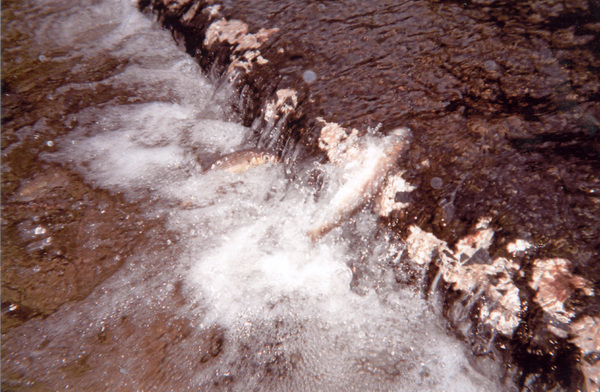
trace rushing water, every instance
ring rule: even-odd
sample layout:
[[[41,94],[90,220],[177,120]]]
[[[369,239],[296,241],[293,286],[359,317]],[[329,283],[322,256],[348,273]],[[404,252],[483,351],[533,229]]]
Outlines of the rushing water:
[[[289,162],[270,162],[236,174],[222,169],[206,170],[208,163],[223,155],[253,147],[251,130],[231,121],[226,103],[229,92],[217,89],[166,32],[136,10],[133,1],[115,0],[64,2],[40,0],[23,5],[9,29],[27,31],[32,37],[25,48],[14,49],[10,54],[27,60],[63,64],[69,71],[39,91],[49,102],[83,96],[73,110],[58,120],[71,131],[51,142],[56,148],[41,158],[72,168],[93,185],[121,195],[140,206],[144,219],[164,221],[165,246],[137,249],[124,266],[81,301],[68,303],[46,319],[35,318],[10,331],[3,347],[3,370],[20,375],[20,387],[36,386],[41,390],[109,390],[354,391],[489,391],[506,389],[496,365],[469,357],[467,348],[448,331],[441,317],[423,297],[420,288],[398,284],[392,266],[403,246],[385,232],[376,234],[376,219],[370,210],[362,211],[316,242],[305,235],[328,211],[330,200],[344,180],[344,173],[332,165],[298,161],[291,172]],[[326,185],[316,190],[309,178],[318,170]],[[369,148],[383,148],[384,141],[372,137]],[[98,70],[103,62],[115,65]]]

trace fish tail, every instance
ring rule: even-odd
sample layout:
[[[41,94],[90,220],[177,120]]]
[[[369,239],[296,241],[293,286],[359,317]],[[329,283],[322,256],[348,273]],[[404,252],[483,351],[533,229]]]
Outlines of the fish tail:
[[[312,242],[316,242],[333,229],[333,225],[321,225],[317,227],[312,229],[307,232],[307,236],[311,239]]]
[[[327,220],[321,223],[317,226],[307,232],[307,236],[314,242],[315,242],[327,234],[332,230],[340,225],[342,221],[341,217],[336,217],[335,219]]]

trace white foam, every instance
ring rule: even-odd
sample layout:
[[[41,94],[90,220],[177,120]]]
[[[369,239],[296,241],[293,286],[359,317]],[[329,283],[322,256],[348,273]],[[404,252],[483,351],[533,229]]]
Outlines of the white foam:
[[[60,150],[46,158],[70,164],[90,182],[140,201],[148,216],[165,215],[167,228],[179,238],[176,246],[158,253],[137,249],[125,267],[82,302],[65,307],[51,317],[28,324],[24,330],[38,331],[52,341],[44,352],[50,362],[36,362],[36,373],[51,385],[62,385],[61,374],[52,375],[52,361],[69,357],[71,350],[98,350],[86,340],[106,324],[117,325],[125,318],[136,325],[152,325],[165,313],[190,320],[194,328],[185,342],[168,354],[164,364],[189,388],[203,390],[226,379],[231,390],[317,390],[476,391],[502,389],[470,367],[464,346],[448,334],[438,316],[428,310],[427,303],[415,291],[397,286],[386,254],[394,246],[386,236],[372,236],[377,224],[371,211],[359,212],[316,244],[305,235],[321,216],[327,217],[329,201],[347,183],[337,167],[323,165],[327,186],[318,202],[313,189],[300,181],[288,180],[281,165],[266,165],[238,174],[221,171],[203,171],[201,160],[244,148],[251,130],[226,120],[227,108],[214,106],[215,91],[196,66],[173,42],[170,36],[137,13],[130,2],[107,0],[84,3],[49,17],[39,35],[40,41],[68,49],[69,55],[93,58],[102,55],[128,59],[129,65],[94,84],[65,85],[56,94],[103,85],[138,92],[141,103],[92,105],[64,120],[76,124],[75,129],[56,143]],[[134,331],[94,364],[94,370],[80,377],[107,379],[112,360],[121,367],[117,375],[107,381],[109,389],[129,385],[142,389],[144,353]],[[207,330],[216,326],[225,330],[226,343],[220,354],[198,368],[198,343]],[[364,296],[350,289],[356,265],[367,271]],[[173,299],[176,282],[183,282],[184,306]],[[374,138],[369,147],[376,156],[382,141]],[[35,337],[27,337],[18,344],[35,344]],[[75,379],[67,380],[74,385],[88,385]],[[92,36],[92,43],[74,37]],[[81,64],[81,73],[90,65]]]

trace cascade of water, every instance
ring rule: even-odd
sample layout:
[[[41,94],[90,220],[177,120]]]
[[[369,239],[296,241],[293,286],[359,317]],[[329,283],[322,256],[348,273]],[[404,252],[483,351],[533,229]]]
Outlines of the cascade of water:
[[[356,203],[351,206],[353,214],[342,214],[316,242],[306,234],[317,223],[333,214],[331,201],[348,186],[343,169],[332,164],[319,165],[323,187],[313,187],[303,174],[290,179],[284,165],[270,162],[233,173],[218,167],[208,170],[199,162],[257,146],[251,144],[252,130],[227,120],[228,110],[213,103],[215,89],[165,31],[137,12],[130,0],[79,1],[77,7],[52,12],[59,2],[39,0],[25,23],[41,23],[36,39],[57,49],[55,58],[48,52],[49,61],[79,61],[70,71],[86,73],[97,56],[113,57],[125,63],[121,71],[99,77],[97,83],[66,83],[54,91],[56,97],[104,86],[130,93],[132,101],[88,102],[62,120],[74,129],[57,141],[58,150],[44,159],[70,166],[95,186],[124,194],[130,201],[138,203],[145,219],[161,218],[173,239],[165,248],[137,249],[123,267],[82,301],[65,306],[49,317],[24,323],[3,348],[5,367],[25,374],[27,379],[56,389],[70,387],[76,390],[114,390],[128,386],[137,389],[211,390],[434,391],[484,391],[500,389],[496,368],[484,376],[472,367],[461,343],[449,335],[439,316],[431,312],[418,290],[398,286],[389,267],[396,257],[390,236],[376,234],[376,216]],[[271,149],[281,136],[283,117],[266,130],[258,145]],[[365,148],[381,153],[383,140],[371,136]],[[291,144],[283,149],[286,156],[302,153]],[[355,280],[361,280],[361,291],[350,289]]]

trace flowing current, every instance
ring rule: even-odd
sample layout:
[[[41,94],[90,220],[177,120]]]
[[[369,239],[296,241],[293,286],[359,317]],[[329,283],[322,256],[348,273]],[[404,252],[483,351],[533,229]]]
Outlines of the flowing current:
[[[253,148],[251,131],[231,119],[227,103],[232,95],[205,77],[193,59],[177,46],[169,33],[138,12],[132,0],[113,0],[65,2],[40,0],[32,3],[16,22],[20,28],[35,32],[29,54],[41,61],[69,63],[71,75],[87,74],[108,57],[125,65],[92,82],[70,82],[69,76],[46,97],[49,101],[91,91],[111,89],[125,91],[120,100],[79,103],[77,110],[60,120],[73,130],[54,141],[57,149],[42,158],[74,169],[90,183],[139,205],[145,219],[165,222],[156,241],[167,245],[135,250],[121,269],[81,301],[69,303],[45,319],[32,319],[19,328],[5,344],[4,363],[42,390],[307,391],[491,391],[504,389],[495,364],[475,360],[424,298],[419,287],[398,284],[392,267],[403,247],[387,233],[376,233],[376,215],[365,209],[315,242],[306,233],[327,212],[328,202],[345,179],[339,169],[330,164],[295,164],[293,173],[285,162],[271,162],[239,172],[207,168],[207,163],[232,152]],[[312,171],[319,170],[325,185],[318,191],[308,180]],[[370,147],[379,148],[381,141],[373,138]]]

